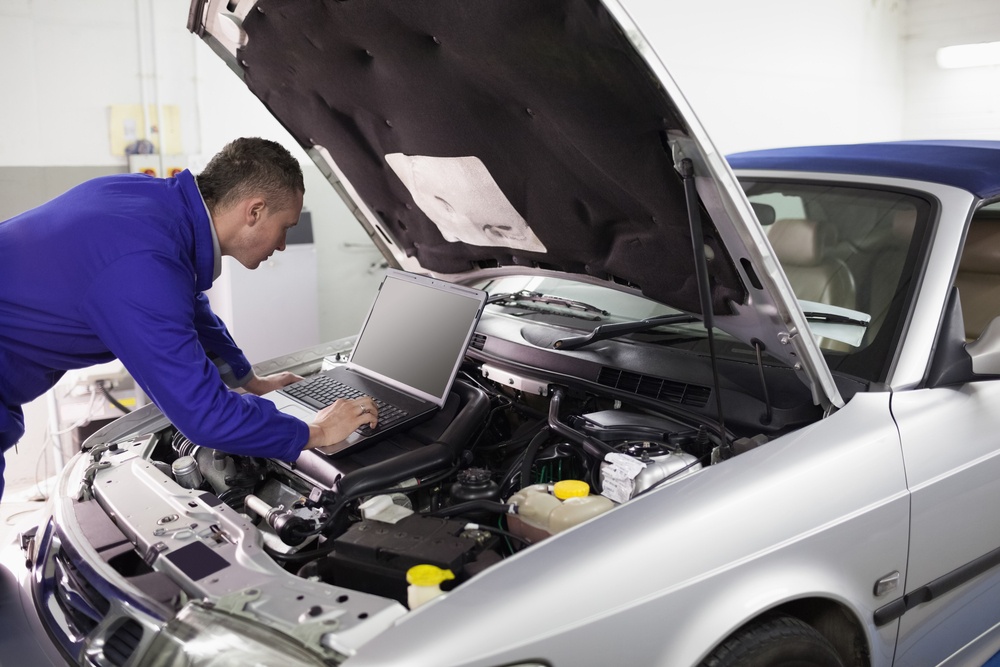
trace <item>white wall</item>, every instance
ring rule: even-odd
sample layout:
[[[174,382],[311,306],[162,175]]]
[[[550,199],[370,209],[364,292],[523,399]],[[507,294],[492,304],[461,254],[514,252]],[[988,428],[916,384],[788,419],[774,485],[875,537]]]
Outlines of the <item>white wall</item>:
[[[720,151],[726,153],[759,148],[817,143],[839,143],[900,138],[903,71],[901,57],[903,17],[901,0],[755,0],[708,0],[697,2],[674,0],[625,0],[631,14],[659,54]]]
[[[962,44],[1000,41],[1000,3],[995,0],[908,0],[905,42],[903,50],[906,72],[904,91],[905,107],[903,130],[905,138],[917,139],[938,138],[981,139],[1000,139],[1000,66],[945,70],[938,67],[935,60],[937,48]]]

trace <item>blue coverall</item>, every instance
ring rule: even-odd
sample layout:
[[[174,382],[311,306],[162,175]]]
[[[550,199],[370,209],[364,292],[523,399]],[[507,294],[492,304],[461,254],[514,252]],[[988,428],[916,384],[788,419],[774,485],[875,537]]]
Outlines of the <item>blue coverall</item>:
[[[215,258],[210,220],[193,175],[186,170],[174,178],[161,179],[135,174],[101,177],[82,184],[47,203],[0,223],[0,492],[2,496],[3,453],[25,433],[21,406],[44,393],[67,371],[119,358],[142,389],[183,434],[195,443],[232,453],[294,460],[308,439],[308,424],[277,411],[269,401],[229,390],[212,358],[226,362],[236,378],[247,378],[251,366],[211,308],[203,292],[212,285]]]

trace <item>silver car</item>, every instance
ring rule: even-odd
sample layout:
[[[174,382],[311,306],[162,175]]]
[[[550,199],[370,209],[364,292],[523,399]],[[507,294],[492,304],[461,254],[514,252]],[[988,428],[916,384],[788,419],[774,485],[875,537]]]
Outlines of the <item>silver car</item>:
[[[629,14],[629,2],[613,0],[397,1],[195,0],[188,24],[235,70],[309,153],[393,267],[485,290],[490,297],[445,406],[423,424],[365,448],[330,456],[311,450],[291,464],[216,452],[189,441],[150,405],[92,435],[61,477],[50,520],[22,540],[31,566],[30,595],[42,623],[70,662],[100,666],[377,665],[460,667],[607,665],[799,666],[983,665],[1000,649],[1000,323],[1000,143],[925,142],[789,149],[720,156]],[[314,375],[349,359],[353,340],[343,340],[268,362],[257,369]]]

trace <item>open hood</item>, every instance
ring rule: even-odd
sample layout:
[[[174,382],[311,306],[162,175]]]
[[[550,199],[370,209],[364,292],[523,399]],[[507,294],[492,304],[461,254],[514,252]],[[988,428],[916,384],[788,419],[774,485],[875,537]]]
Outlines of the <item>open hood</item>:
[[[820,406],[838,408],[843,402],[785,277],[739,185],[622,4],[612,0],[508,0],[488,4],[449,0],[194,0],[188,27],[206,40],[309,153],[337,189],[390,262],[405,269],[457,280],[516,272],[559,273],[632,290],[670,306],[696,314],[701,312],[684,185],[678,169],[683,158],[692,160],[701,208],[715,325],[743,341],[760,340],[769,354],[796,369]]]

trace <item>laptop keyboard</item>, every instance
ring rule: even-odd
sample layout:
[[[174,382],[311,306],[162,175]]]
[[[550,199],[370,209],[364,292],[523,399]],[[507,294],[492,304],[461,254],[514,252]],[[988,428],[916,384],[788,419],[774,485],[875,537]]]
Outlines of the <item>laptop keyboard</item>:
[[[322,409],[332,404],[339,399],[355,399],[365,394],[326,375],[318,375],[282,388],[282,392],[307,404],[318,410]],[[372,396],[378,410],[378,424],[374,430],[366,424],[356,430],[363,434],[367,434],[393,425],[407,416],[408,412]]]

